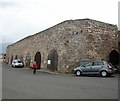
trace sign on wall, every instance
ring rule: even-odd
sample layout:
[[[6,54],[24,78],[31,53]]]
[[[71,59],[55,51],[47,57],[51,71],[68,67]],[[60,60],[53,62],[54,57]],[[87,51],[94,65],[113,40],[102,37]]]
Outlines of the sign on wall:
[[[51,60],[48,60],[48,64],[51,64]]]

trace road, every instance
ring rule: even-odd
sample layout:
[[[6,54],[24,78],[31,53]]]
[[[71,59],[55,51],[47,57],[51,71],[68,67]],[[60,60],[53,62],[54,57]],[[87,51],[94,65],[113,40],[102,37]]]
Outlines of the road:
[[[73,75],[54,74],[46,73],[38,71],[36,75],[33,75],[32,70],[28,69],[20,68],[13,68],[9,66],[5,65],[3,65],[2,74],[3,72],[2,81],[3,79],[2,87],[3,99],[117,99],[118,97],[118,79],[117,75],[112,77],[103,77],[87,76],[77,77]]]
[[[1,64],[3,60],[1,58],[0,61],[0,99],[2,99],[2,64]]]

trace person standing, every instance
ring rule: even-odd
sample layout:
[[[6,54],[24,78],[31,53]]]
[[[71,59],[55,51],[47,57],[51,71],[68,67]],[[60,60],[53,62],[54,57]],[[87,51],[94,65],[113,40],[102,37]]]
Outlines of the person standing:
[[[36,74],[37,65],[35,61],[33,64],[33,74]]]

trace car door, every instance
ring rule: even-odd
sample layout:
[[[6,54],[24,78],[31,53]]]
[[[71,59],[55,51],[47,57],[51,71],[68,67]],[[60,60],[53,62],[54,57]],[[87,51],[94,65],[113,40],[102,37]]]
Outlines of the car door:
[[[84,74],[89,74],[91,71],[93,64],[93,62],[86,62],[88,63],[84,63],[81,67],[83,68],[81,68]]]
[[[100,73],[98,72],[104,67],[104,63],[101,61],[96,61],[93,63],[92,72],[96,73]]]

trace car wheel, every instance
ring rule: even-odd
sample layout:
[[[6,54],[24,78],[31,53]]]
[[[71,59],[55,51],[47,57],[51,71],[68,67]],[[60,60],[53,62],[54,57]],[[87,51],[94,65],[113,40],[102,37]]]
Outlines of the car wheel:
[[[105,71],[101,71],[101,76],[103,77],[105,77],[109,74]]]
[[[13,65],[11,66],[14,68],[17,66]]]
[[[77,72],[76,70],[76,76],[78,76],[82,75],[82,72],[78,70]]]
[[[13,67],[16,68],[15,64]]]

